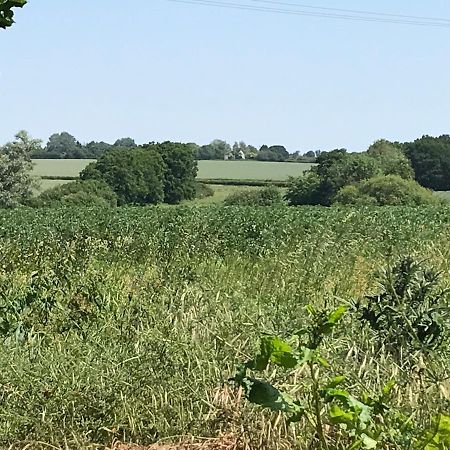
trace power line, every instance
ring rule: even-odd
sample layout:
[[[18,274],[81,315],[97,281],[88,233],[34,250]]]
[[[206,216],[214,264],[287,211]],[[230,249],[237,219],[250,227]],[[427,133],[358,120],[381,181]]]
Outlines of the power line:
[[[433,17],[419,16],[409,15],[378,12],[363,10],[358,10],[337,8],[316,6],[309,5],[290,2],[279,1],[271,0],[248,0],[256,3],[260,3],[299,7],[303,8],[327,11],[332,11],[348,13],[355,14],[359,14],[375,16],[398,18],[418,20],[421,21],[426,21],[450,23],[450,19]]]
[[[166,0],[172,2],[185,4],[217,7],[240,10],[292,15],[344,20],[366,22],[385,23],[435,27],[446,28],[450,28],[450,23],[427,21],[420,19],[423,21],[395,18],[373,17],[361,15],[317,12],[293,9],[285,9],[245,4],[240,4],[229,2],[214,0]]]

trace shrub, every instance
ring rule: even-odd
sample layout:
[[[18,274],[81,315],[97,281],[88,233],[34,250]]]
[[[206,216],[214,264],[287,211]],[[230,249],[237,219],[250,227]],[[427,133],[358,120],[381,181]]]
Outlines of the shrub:
[[[117,206],[117,196],[105,182],[97,180],[81,180],[69,183],[45,191],[41,194],[30,201],[30,205],[36,207],[80,206],[96,206],[113,207]]]
[[[416,206],[442,203],[431,191],[422,187],[415,180],[407,180],[395,175],[375,177],[358,183],[357,184],[343,187],[334,198],[334,203],[360,205],[376,205],[380,206],[391,205]]]
[[[290,184],[285,195],[286,199],[290,205],[318,205],[322,204],[322,200],[320,190],[320,177],[314,172],[308,172],[305,176],[296,178],[290,177]]]
[[[195,197],[199,199],[210,197],[214,195],[214,190],[208,185],[204,183],[198,182],[197,181],[195,185],[196,191]]]
[[[196,148],[189,144],[175,143],[167,141],[162,143],[151,143],[142,147],[149,151],[154,151],[163,157],[164,165],[164,203],[177,204],[183,200],[194,199],[196,191],[195,182],[197,171],[197,162],[195,158]]]
[[[405,154],[410,160],[415,173],[416,180],[423,186],[432,189],[442,191],[450,190],[450,135],[444,135],[439,137],[435,137],[425,136],[411,143],[405,144]]]
[[[133,149],[121,149],[110,152],[99,158],[97,162],[89,164],[81,173],[80,177],[85,180],[91,179],[102,180],[106,182],[113,190],[117,194],[118,205],[131,204],[155,204],[163,201],[164,197],[164,180],[165,166],[162,155],[151,149],[135,148]]]
[[[81,179],[96,179],[103,180],[116,192],[119,205],[130,204],[155,204],[161,202],[176,204],[183,200],[195,198],[195,180],[197,172],[197,164],[192,145],[168,142],[163,143],[151,143],[142,147],[127,149],[119,149],[109,152],[87,167],[80,173]]]
[[[355,305],[360,315],[359,319],[370,327],[375,334],[379,346],[384,345],[388,351],[396,355],[401,355],[403,349],[405,355],[410,354],[412,350],[419,349],[431,350],[441,345],[448,330],[450,317],[448,307],[448,292],[440,287],[440,274],[432,268],[426,267],[422,261],[418,261],[409,256],[403,258],[391,267],[383,269],[379,278],[380,292],[374,295],[369,295]]]
[[[224,201],[225,205],[230,206],[270,206],[281,205],[283,200],[282,195],[279,189],[273,186],[269,186],[264,188],[256,190],[239,191],[231,194]]]

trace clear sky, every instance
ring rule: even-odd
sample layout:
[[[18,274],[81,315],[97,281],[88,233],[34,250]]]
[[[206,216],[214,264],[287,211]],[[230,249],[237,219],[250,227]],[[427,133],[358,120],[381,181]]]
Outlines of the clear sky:
[[[16,23],[10,30],[0,30],[0,143],[6,142],[20,129],[26,129],[34,136],[45,140],[54,132],[67,131],[83,142],[94,140],[114,141],[117,137],[132,136],[138,143],[165,140],[206,143],[216,138],[245,141],[256,146],[264,144],[284,144],[290,152],[345,147],[352,151],[365,150],[375,139],[411,140],[424,134],[450,134],[450,28],[421,27],[396,24],[356,22],[174,3],[164,0],[30,0],[28,5],[16,13]],[[450,18],[450,0],[320,0],[288,1],[328,7]],[[240,4],[252,2],[232,0]]]

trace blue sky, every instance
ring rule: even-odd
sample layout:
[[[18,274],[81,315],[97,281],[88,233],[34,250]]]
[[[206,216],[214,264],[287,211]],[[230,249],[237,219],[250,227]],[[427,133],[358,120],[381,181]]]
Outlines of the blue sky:
[[[139,142],[170,140],[206,143],[215,138],[242,140],[254,145],[284,144],[290,152],[345,147],[352,151],[365,150],[374,139],[410,140],[425,134],[437,135],[450,132],[450,28],[417,27],[395,24],[363,23],[173,3],[166,0],[65,0],[30,0],[28,5],[17,13],[14,27],[0,33],[0,142],[8,141],[20,128],[45,141],[52,132],[68,131],[84,142],[92,140],[114,141],[117,137],[132,136]],[[450,2],[446,0],[380,0],[376,1],[338,0],[308,0],[301,3],[323,6],[450,18]]]

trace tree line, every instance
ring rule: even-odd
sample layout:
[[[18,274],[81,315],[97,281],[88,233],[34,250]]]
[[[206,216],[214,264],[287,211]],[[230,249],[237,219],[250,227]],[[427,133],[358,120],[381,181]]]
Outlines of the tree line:
[[[286,197],[290,205],[315,205],[330,206],[334,204],[373,205],[377,206],[392,205],[401,205],[416,206],[430,204],[437,204],[441,201],[434,195],[431,189],[450,190],[450,166],[446,167],[444,163],[448,158],[450,162],[450,146],[439,145],[444,140],[450,144],[448,136],[437,138],[423,138],[410,144],[401,144],[380,140],[371,145],[367,151],[362,153],[348,153],[344,148],[321,154],[317,159],[317,164],[303,177],[292,179]],[[432,148],[423,145],[424,141],[432,143]],[[433,165],[428,165],[432,157],[436,158]],[[440,150],[434,151],[434,145]]]
[[[280,145],[264,145],[259,148],[249,145],[242,141],[237,141],[232,145],[224,140],[216,139],[205,145],[199,145],[195,143],[186,144],[191,147],[197,160],[238,160],[283,161],[313,162],[320,152],[310,151],[303,154],[297,152],[290,154],[284,146]],[[83,144],[68,132],[54,133],[49,138],[45,146],[38,147],[33,154],[33,159],[96,159],[113,150],[120,148],[133,148],[137,147],[135,140],[129,137],[117,139],[113,144],[102,141],[93,141]]]
[[[189,144],[170,142],[156,143],[152,142],[141,146],[125,147],[119,146],[101,156],[85,168],[80,175],[80,180],[45,191],[40,196],[34,196],[32,191],[38,181],[32,176],[32,157],[41,146],[41,141],[34,139],[25,131],[17,133],[14,140],[0,147],[0,207],[11,208],[22,205],[35,206],[108,206],[139,205],[163,203],[175,204],[195,197],[198,189],[196,181],[197,163],[193,149]]]

